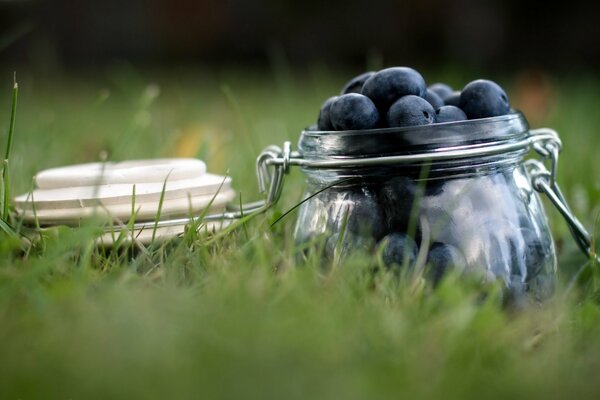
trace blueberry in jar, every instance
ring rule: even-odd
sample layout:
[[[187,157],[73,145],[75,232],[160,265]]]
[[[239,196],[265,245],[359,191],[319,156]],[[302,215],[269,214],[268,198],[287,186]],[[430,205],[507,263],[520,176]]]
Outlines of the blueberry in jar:
[[[408,177],[397,177],[384,182],[378,194],[378,198],[383,211],[388,230],[406,230],[409,224],[414,202],[422,200],[422,195],[416,182],[412,179]]]
[[[459,121],[467,120],[467,115],[459,108],[451,105],[447,105],[439,108],[435,110],[436,116],[436,123],[441,123]]]
[[[330,110],[330,119],[335,130],[354,130],[371,129],[376,127],[379,121],[379,114],[377,109],[371,100],[364,95],[353,93],[340,96],[333,101]]]
[[[534,230],[529,228],[519,228],[524,241],[525,247],[524,255],[526,268],[527,268],[528,280],[535,277],[542,272],[544,266],[546,261],[546,256],[545,247]]]
[[[399,268],[405,265],[411,266],[415,263],[418,251],[417,243],[408,235],[401,233],[392,233],[382,238],[381,245],[384,247],[382,255],[384,264],[388,267],[393,268]]]
[[[428,87],[428,91],[429,90],[435,93],[442,99],[443,99],[453,93],[453,89],[448,85],[443,83],[434,83]]]
[[[424,79],[416,70],[406,67],[394,67],[381,70],[372,75],[364,84],[362,91],[363,94],[371,99],[377,107],[380,113],[385,113],[392,104],[401,97],[408,95],[412,95],[424,97],[426,93],[426,85]]]
[[[439,179],[437,180],[428,180],[425,184],[425,192],[424,196],[437,196],[443,193],[444,189],[444,188],[448,182],[445,180]]]
[[[425,98],[432,106],[436,111],[440,107],[444,106],[444,102],[442,98],[437,94],[429,89],[427,89],[426,93]]]
[[[429,275],[434,285],[438,283],[447,271],[452,268],[463,269],[466,265],[466,259],[460,250],[454,246],[445,243],[435,242],[430,248],[427,257],[427,262]]]
[[[480,79],[468,83],[463,89],[461,93],[459,106],[465,113],[469,119],[475,119],[499,116],[507,114],[510,110],[508,98],[505,92],[499,85],[494,82],[489,80]]]
[[[370,78],[375,72],[371,71],[370,72],[366,72],[355,77],[350,80],[342,89],[341,94],[356,93],[361,93],[364,84],[366,80]]]
[[[317,126],[318,130],[323,131],[328,131],[335,130],[331,122],[330,110],[333,103],[337,98],[337,95],[329,98],[322,104],[317,122]]]
[[[396,101],[390,108],[387,114],[387,120],[389,127],[400,127],[426,125],[435,123],[435,111],[429,102],[421,97],[413,95],[407,95]]]
[[[352,209],[348,216],[346,226],[348,231],[365,236],[371,237],[378,240],[385,234],[386,228],[383,212],[374,192],[367,188],[363,187],[356,195],[354,199],[354,204]]]
[[[457,107],[459,107],[460,101],[461,92],[459,91],[455,91],[443,97],[443,102],[444,100],[445,105],[449,105]]]

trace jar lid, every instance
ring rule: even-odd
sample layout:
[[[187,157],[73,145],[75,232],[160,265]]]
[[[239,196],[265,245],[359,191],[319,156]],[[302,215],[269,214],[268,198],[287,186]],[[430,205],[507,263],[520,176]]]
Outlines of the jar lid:
[[[510,114],[496,117],[409,127],[373,129],[369,130],[334,131],[318,131],[306,130],[301,133],[297,149],[304,159],[332,159],[375,157],[431,152],[454,147],[476,146],[480,144],[503,143],[519,140],[526,136],[529,130],[529,126],[523,114],[519,110]]]
[[[151,159],[120,162],[90,163],[50,169],[39,172],[36,176],[37,188],[14,198],[15,209],[19,218],[27,224],[46,227],[60,224],[78,226],[84,218],[96,216],[110,220],[114,225],[107,227],[107,234],[103,235],[100,241],[104,246],[109,246],[121,232],[127,232],[129,241],[132,237],[142,243],[148,243],[157,238],[165,239],[182,233],[191,220],[191,216],[221,214],[225,213],[226,205],[236,197],[229,177],[207,173],[205,162],[193,159]],[[208,221],[201,228],[217,230],[227,225],[226,221]],[[132,227],[124,224],[133,219],[137,223]]]
[[[105,184],[135,184],[182,180],[195,178],[206,174],[206,165],[202,160],[187,158],[155,159],[133,160],[118,162],[102,162],[82,164],[48,169],[37,173],[35,177],[37,187],[41,189],[51,189],[94,186]]]

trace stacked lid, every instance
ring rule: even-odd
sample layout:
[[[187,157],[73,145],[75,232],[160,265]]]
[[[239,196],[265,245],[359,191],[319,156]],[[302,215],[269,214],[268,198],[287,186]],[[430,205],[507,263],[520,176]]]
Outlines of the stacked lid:
[[[119,226],[127,223],[135,211],[135,222],[144,222],[155,221],[159,212],[161,220],[182,218],[202,214],[208,206],[207,214],[223,211],[226,204],[235,197],[230,178],[208,173],[204,162],[196,159],[176,158],[178,159],[160,159],[94,163],[83,164],[45,170],[38,173],[35,178],[37,189],[14,198],[14,202],[18,216],[31,225],[37,221],[40,226],[65,225],[78,225],[82,218],[97,216],[108,218]],[[156,238],[176,235],[184,231],[185,224],[178,226],[171,226],[158,232],[137,232],[137,239],[147,243],[152,236]],[[210,227],[218,229],[219,225]]]

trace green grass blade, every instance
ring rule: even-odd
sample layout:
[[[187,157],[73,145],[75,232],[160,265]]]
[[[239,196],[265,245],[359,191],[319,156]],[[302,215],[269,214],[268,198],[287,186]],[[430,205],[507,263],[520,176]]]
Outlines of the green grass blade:
[[[350,212],[350,206],[348,205],[345,211],[343,216],[342,225],[340,229],[340,234],[336,243],[334,250],[332,266],[332,270],[338,267],[342,261],[343,255],[342,253],[344,240],[346,236],[346,230],[349,218]]]
[[[3,221],[8,221],[9,215],[9,166],[8,159],[4,159],[3,164],[2,180],[3,182],[3,197],[2,218]]]
[[[2,172],[2,188],[3,192],[2,201],[2,220],[6,222],[8,221],[9,213],[8,214],[9,206],[9,198],[10,198],[8,170],[8,161],[10,157],[13,141],[16,116],[18,93],[18,84],[16,80],[16,72],[15,74],[12,101],[11,114],[6,148]]]
[[[204,218],[208,213],[214,202],[218,194],[221,192],[222,188],[228,177],[228,174],[226,174],[220,184],[216,191],[208,203],[197,217],[193,218],[189,228],[190,235],[195,235],[198,231],[204,222]],[[190,201],[190,209],[192,209],[191,200]],[[187,237],[191,238],[192,236]]]
[[[154,242],[155,240],[156,232],[158,227],[158,223],[160,220],[166,189],[167,182],[170,174],[170,172],[165,179],[163,185],[161,192],[157,213],[155,218],[151,241]]]
[[[16,73],[13,87],[13,91],[11,113],[7,145],[4,159],[9,160],[13,142],[14,132],[16,117],[17,104],[18,96],[18,84],[16,80]]]
[[[5,221],[0,219],[0,230],[11,236],[17,236],[14,230],[11,225],[10,225]]]
[[[129,227],[128,229],[131,235],[130,250],[133,255],[133,253],[135,245],[134,229],[136,217],[137,212],[135,208],[136,204],[136,185],[134,184],[133,186],[132,193],[131,216],[129,222]]]
[[[244,214],[243,205],[242,194],[240,191],[239,195],[239,199],[240,219],[243,220],[245,215]],[[242,226],[246,240],[247,241],[249,240],[249,236],[246,224],[244,223],[243,222]]]

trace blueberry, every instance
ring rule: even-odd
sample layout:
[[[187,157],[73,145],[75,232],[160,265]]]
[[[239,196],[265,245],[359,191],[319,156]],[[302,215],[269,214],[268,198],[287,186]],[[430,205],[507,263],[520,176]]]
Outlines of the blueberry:
[[[390,108],[387,114],[387,120],[389,127],[399,127],[425,125],[435,123],[435,111],[429,102],[422,98],[414,95],[407,95],[396,101]]]
[[[447,105],[449,106],[444,106],[439,108],[435,111],[436,115],[436,122],[439,123],[467,120],[467,116],[460,108],[453,106]]]
[[[427,89],[426,93],[425,98],[432,106],[435,109],[437,109],[443,106],[444,106],[444,102],[440,96],[434,92],[429,89]]]
[[[350,93],[338,97],[331,106],[330,113],[331,123],[336,130],[358,130],[375,128],[379,120],[379,114],[377,109],[371,100],[367,97],[363,95],[354,93]]]
[[[368,97],[374,102],[381,114],[384,114],[393,103],[400,98],[407,95],[414,95],[424,97],[426,93],[426,85],[424,79],[416,70],[406,67],[394,67],[381,70],[374,74],[365,82],[361,93]]]
[[[444,189],[445,186],[447,182],[446,180],[437,179],[435,180],[428,180],[425,185],[425,196],[437,196],[443,193]]]
[[[370,72],[366,72],[351,79],[344,87],[341,92],[341,95],[351,93],[361,93],[364,84],[366,80],[370,78],[375,72],[371,71]]]
[[[525,228],[520,229],[525,245],[525,249],[524,253],[528,279],[536,277],[543,269],[546,262],[547,255],[546,254],[546,250],[538,236],[533,229]]]
[[[461,92],[459,91],[455,91],[443,97],[443,102],[444,100],[445,105],[451,105],[457,107],[459,107]]]
[[[317,125],[318,129],[322,131],[328,131],[335,130],[331,122],[330,112],[332,104],[337,99],[337,95],[329,98],[322,104],[319,115]]]
[[[362,236],[371,237],[378,240],[385,235],[386,228],[384,214],[375,193],[364,186],[360,191],[353,196],[354,203],[347,220],[346,229],[349,231]]]
[[[466,85],[461,93],[459,106],[465,113],[469,119],[474,119],[498,116],[507,114],[510,109],[508,98],[504,90],[499,85],[492,81],[480,79],[471,82]]]
[[[427,258],[427,263],[429,267],[429,274],[434,284],[438,283],[448,269],[454,268],[463,269],[466,265],[466,259],[459,249],[451,245],[443,243],[435,242],[430,248]]]
[[[386,182],[381,188],[378,194],[378,198],[382,208],[387,225],[388,231],[407,231],[415,201],[420,205],[423,199],[422,189],[411,177],[396,177]],[[421,236],[416,231],[416,238]]]
[[[383,260],[386,266],[390,267],[394,266],[401,267],[405,265],[412,265],[415,263],[418,251],[417,245],[412,238],[402,233],[391,233],[383,238],[381,242],[384,247],[383,254]]]
[[[434,83],[427,88],[435,93],[442,99],[451,94],[452,94],[453,90],[449,85],[442,83]]]

